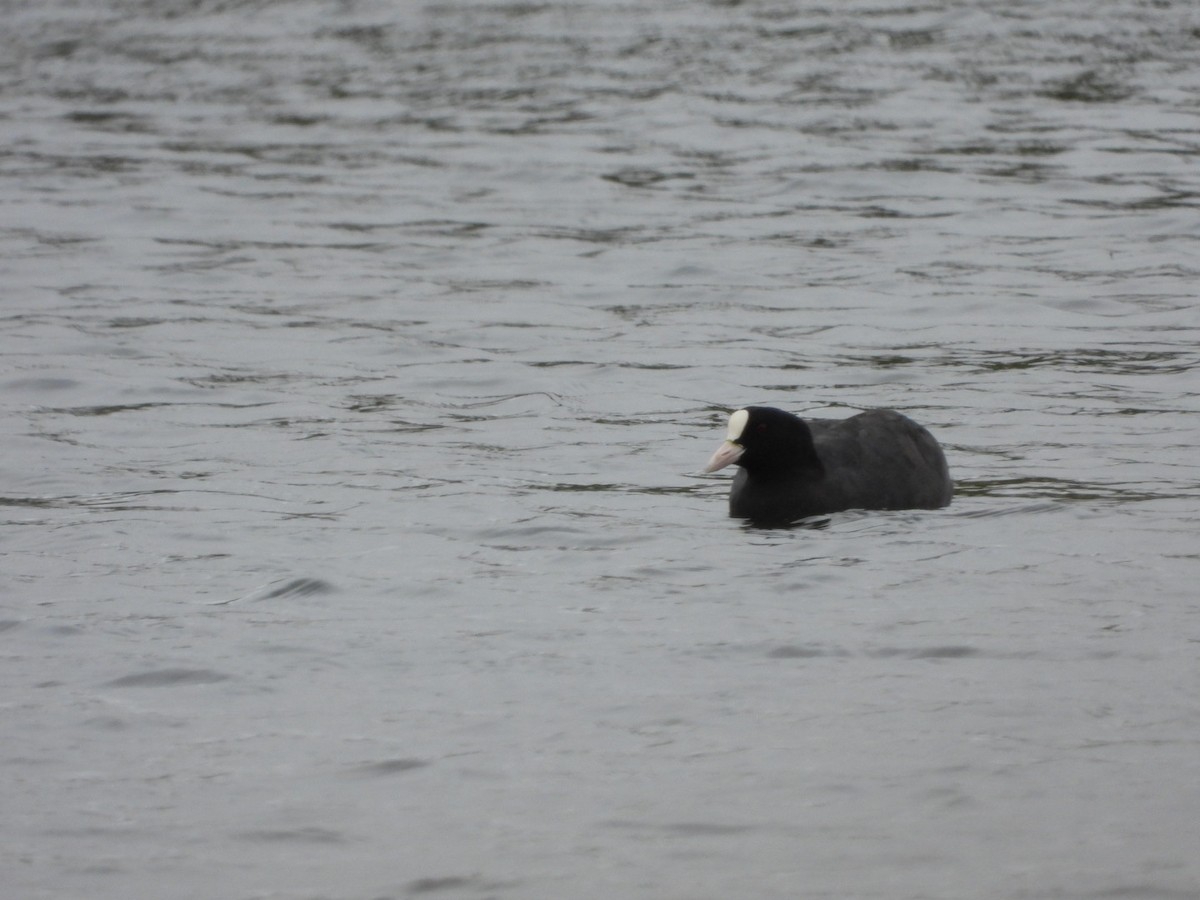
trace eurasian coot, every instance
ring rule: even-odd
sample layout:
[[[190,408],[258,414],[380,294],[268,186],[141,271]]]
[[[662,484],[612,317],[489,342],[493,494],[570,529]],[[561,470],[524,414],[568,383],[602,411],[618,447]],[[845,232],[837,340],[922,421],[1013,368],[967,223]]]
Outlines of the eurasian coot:
[[[892,410],[868,410],[842,420],[804,419],[776,408],[751,406],[731,413],[727,438],[703,470],[710,473],[734,463],[740,467],[730,491],[730,515],[765,524],[785,524],[804,517],[851,509],[882,509],[939,508],[949,504],[954,490],[941,446],[925,428]]]

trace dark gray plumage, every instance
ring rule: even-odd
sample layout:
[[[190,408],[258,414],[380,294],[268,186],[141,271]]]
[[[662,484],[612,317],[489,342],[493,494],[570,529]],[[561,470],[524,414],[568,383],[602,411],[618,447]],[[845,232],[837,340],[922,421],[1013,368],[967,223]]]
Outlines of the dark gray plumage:
[[[884,509],[939,508],[948,505],[954,492],[942,448],[925,428],[892,410],[869,410],[842,420],[804,419],[770,407],[748,407],[731,414],[729,436],[704,471],[711,472],[735,462],[740,467],[730,491],[730,515],[765,524],[783,524],[808,516],[852,509]]]

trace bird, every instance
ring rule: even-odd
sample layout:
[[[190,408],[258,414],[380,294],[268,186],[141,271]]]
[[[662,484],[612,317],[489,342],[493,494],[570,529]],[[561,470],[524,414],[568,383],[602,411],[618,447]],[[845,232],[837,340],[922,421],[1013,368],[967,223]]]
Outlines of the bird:
[[[762,406],[749,406],[730,413],[727,437],[702,471],[709,474],[735,463],[739,468],[729,492],[729,516],[767,525],[789,524],[806,517],[853,509],[879,510],[932,509],[948,506],[953,496],[953,485],[941,445],[925,428],[895,410],[868,410],[841,420],[804,419],[783,410]]]

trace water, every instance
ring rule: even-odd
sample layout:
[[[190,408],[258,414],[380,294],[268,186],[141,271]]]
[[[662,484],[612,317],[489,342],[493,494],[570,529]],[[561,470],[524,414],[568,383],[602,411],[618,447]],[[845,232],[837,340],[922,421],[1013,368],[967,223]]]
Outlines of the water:
[[[0,45],[0,258],[4,400],[0,875],[7,896],[26,898],[887,898],[1188,898],[1200,895],[1200,673],[1197,264],[1200,140],[1200,16],[1185,4],[612,3],[157,2],[8,2]],[[959,492],[947,511],[839,514],[797,530],[750,530],[724,516],[728,474],[696,475],[723,434],[725,411],[754,401],[832,417],[875,406],[902,408],[943,440]]]

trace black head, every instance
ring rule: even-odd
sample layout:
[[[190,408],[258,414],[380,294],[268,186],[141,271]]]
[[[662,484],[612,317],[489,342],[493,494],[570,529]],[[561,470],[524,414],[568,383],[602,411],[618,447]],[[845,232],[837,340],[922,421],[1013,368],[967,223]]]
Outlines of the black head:
[[[797,475],[803,472],[818,474],[823,468],[814,448],[811,431],[805,422],[797,416],[775,408],[752,406],[733,412],[730,417],[729,430],[726,441],[713,457],[705,471],[714,471],[732,463],[742,466],[750,475],[767,477]]]

